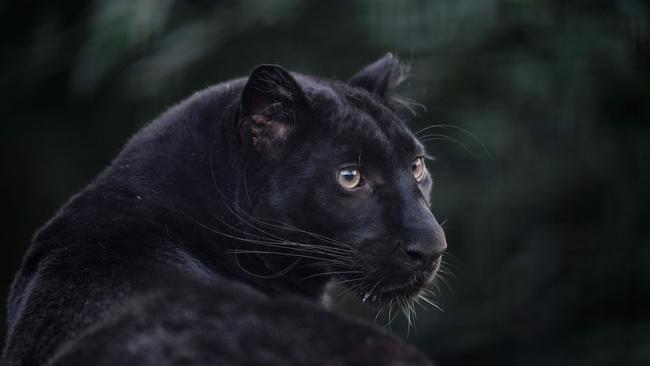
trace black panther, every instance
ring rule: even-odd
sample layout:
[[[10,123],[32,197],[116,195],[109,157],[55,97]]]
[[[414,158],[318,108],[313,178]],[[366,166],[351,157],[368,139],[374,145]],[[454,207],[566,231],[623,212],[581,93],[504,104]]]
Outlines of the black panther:
[[[277,65],[259,65],[248,77],[225,82],[199,92],[173,107],[133,136],[110,166],[71,200],[35,235],[12,286],[8,304],[8,335],[2,358],[2,365],[422,365],[431,364],[420,353],[382,330],[331,312],[322,303],[327,284],[338,281],[372,305],[409,309],[435,277],[446,243],[443,232],[430,210],[431,177],[425,165],[426,152],[405,125],[392,90],[406,72],[403,65],[389,53],[345,82],[326,80],[287,71]]]

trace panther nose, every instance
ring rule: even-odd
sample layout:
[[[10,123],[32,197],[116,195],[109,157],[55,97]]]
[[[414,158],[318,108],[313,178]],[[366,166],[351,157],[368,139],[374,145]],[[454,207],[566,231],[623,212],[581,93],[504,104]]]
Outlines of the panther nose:
[[[431,236],[428,235],[409,242],[403,247],[405,252],[414,263],[419,267],[428,267],[439,258],[447,248],[446,238],[442,229],[439,225],[436,225]]]

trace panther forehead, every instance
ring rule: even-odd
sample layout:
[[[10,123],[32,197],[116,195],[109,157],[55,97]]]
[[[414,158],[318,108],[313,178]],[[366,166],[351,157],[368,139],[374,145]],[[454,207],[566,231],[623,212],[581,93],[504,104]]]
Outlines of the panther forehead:
[[[313,97],[319,99],[319,104],[312,106],[317,109],[317,113],[324,117],[321,122],[329,133],[333,131],[342,139],[351,141],[366,153],[379,152],[386,152],[387,147],[400,157],[411,157],[425,155],[424,148],[413,135],[404,122],[391,107],[388,101],[371,94],[364,90],[350,86],[341,82],[333,82],[311,90]]]

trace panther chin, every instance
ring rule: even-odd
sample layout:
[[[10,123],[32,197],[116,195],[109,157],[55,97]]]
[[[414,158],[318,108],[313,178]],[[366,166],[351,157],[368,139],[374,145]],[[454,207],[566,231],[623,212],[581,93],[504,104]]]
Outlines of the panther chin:
[[[432,284],[435,280],[441,264],[441,257],[433,263],[433,268],[428,271],[424,271],[414,272],[407,281],[388,284],[382,286],[381,281],[367,281],[372,284],[360,291],[356,289],[360,295],[363,303],[379,307],[396,303],[396,304],[409,302],[413,300],[417,300]]]

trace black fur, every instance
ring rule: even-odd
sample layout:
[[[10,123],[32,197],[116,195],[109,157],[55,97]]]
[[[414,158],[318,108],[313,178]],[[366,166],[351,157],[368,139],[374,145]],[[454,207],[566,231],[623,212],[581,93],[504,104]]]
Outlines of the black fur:
[[[403,70],[390,54],[353,77],[350,84],[289,73],[277,66],[261,65],[248,78],[229,81],[201,91],[163,114],[131,139],[117,158],[87,187],[75,196],[36,234],[13,285],[8,305],[8,337],[1,361],[6,365],[161,365],[172,364],[311,365],[423,365],[429,363],[418,353],[379,329],[332,314],[319,303],[328,281],[340,280],[377,305],[414,296],[432,280],[447,243],[427,204],[432,181],[428,174],[417,184],[410,163],[425,152],[398,117],[389,95],[393,82]],[[337,183],[337,171],[350,164],[359,165],[366,184],[354,190],[346,190]]]

